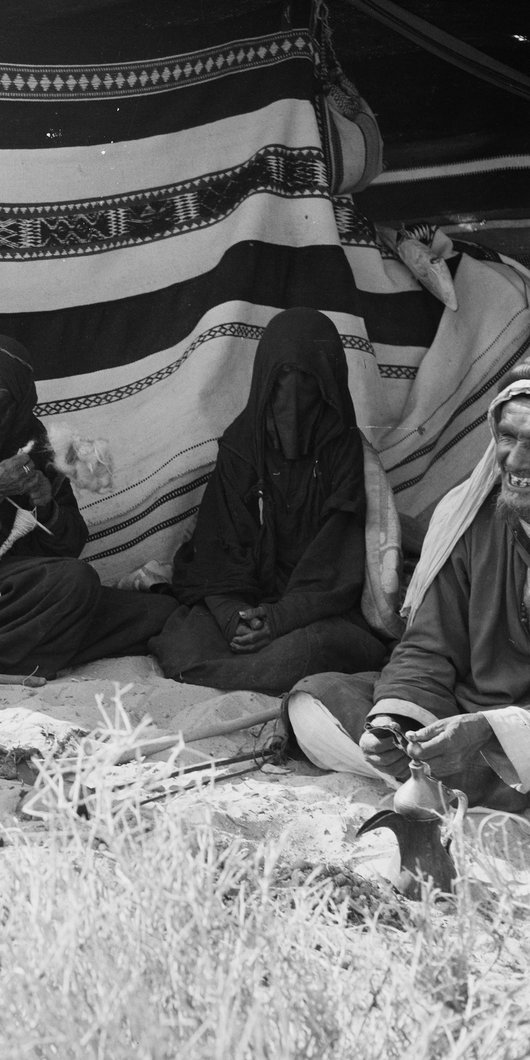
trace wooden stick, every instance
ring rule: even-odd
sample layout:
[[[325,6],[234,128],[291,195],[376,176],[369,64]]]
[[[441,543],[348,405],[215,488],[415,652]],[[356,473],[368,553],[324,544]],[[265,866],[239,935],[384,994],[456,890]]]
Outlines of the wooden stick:
[[[46,678],[33,675],[18,675],[0,674],[0,685],[21,685],[29,687],[40,687],[46,684]]]
[[[233,779],[257,770],[261,769],[261,763],[256,763],[251,766],[238,771],[231,771],[227,768],[224,773],[212,776],[211,781],[216,784],[222,781]],[[175,785],[175,787],[166,789],[165,791],[148,797],[140,802],[140,806],[156,801],[160,801],[165,798],[180,794],[184,790],[188,790]]]
[[[182,739],[188,744],[205,739],[229,734],[274,720],[280,717],[281,709],[281,702],[273,707],[255,714],[247,715],[228,721],[208,724],[194,731],[178,733],[167,736],[154,738],[139,744],[119,757],[117,765],[132,760],[138,755],[148,756],[170,749]]]
[[[37,520],[35,516],[33,516],[35,520],[35,524],[41,529],[45,531],[49,536],[54,536],[52,531],[43,524]],[[19,511],[29,511],[26,509],[22,509],[11,497],[7,496],[4,499],[6,500],[14,507]],[[30,510],[27,514],[33,514]]]
[[[186,743],[191,743],[208,738],[227,734],[252,727],[255,725],[260,725],[272,720],[279,718],[281,713],[281,704],[280,702],[274,706],[252,715],[246,715],[229,721],[207,725],[194,731],[187,733],[182,733],[182,737]]]

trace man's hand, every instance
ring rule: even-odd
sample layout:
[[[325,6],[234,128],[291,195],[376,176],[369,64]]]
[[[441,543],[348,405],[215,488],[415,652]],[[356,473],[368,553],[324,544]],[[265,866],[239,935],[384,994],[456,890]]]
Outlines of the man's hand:
[[[37,487],[38,477],[41,473],[37,472],[31,459],[26,453],[19,453],[0,462],[0,496],[3,500],[6,496],[30,494],[32,489]]]
[[[406,732],[408,754],[414,760],[428,763],[434,776],[439,778],[460,772],[492,738],[493,732],[483,713],[459,715],[437,721],[419,730]]]
[[[250,653],[258,651],[273,640],[265,611],[260,605],[239,612],[241,620],[238,624],[235,634],[230,644],[231,650],[237,653]]]
[[[377,715],[370,720],[371,729],[363,733],[359,742],[360,748],[366,760],[375,768],[400,780],[405,779],[408,775],[408,766],[409,760],[404,750],[400,747],[391,731],[393,729],[397,730],[396,721],[391,716]]]

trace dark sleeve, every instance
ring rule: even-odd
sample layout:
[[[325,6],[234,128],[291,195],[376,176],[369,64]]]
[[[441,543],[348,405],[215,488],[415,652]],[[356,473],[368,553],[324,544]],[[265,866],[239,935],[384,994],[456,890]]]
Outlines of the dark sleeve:
[[[470,664],[469,617],[469,542],[465,535],[456,545],[451,556],[428,589],[412,623],[395,649],[374,690],[374,703],[389,698],[396,698],[414,703],[441,718],[460,713],[455,696],[455,686],[468,675]]]
[[[10,551],[11,555],[58,556],[78,558],[88,538],[88,531],[79,509],[69,481],[48,464],[45,473],[52,487],[52,500],[50,511],[42,519],[40,511],[36,512],[37,518],[51,531],[50,535],[38,527],[16,542]]]
[[[232,640],[235,634],[237,626],[240,620],[239,611],[251,606],[243,597],[226,595],[217,595],[205,597],[205,603],[215,619],[228,644]]]
[[[295,568],[280,600],[272,604],[265,604],[272,635],[276,638],[320,619],[345,613],[359,607],[364,577],[364,565],[365,549],[364,526],[353,513],[345,511],[335,511],[325,522]]]

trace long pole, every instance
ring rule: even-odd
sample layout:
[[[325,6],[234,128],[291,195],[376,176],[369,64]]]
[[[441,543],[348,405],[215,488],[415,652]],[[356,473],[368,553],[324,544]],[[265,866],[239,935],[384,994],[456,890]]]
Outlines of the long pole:
[[[275,706],[253,714],[246,714],[238,718],[214,723],[210,723],[187,732],[181,732],[166,736],[154,738],[139,744],[123,753],[118,759],[116,765],[135,759],[138,755],[149,756],[170,749],[182,739],[186,745],[202,740],[225,735],[266,723],[279,718],[281,713],[281,705],[279,701]]]

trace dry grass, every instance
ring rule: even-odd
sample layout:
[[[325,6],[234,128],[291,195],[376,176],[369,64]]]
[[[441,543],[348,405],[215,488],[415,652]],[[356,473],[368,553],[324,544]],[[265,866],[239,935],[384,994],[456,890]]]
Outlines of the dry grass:
[[[0,859],[1,911],[0,944],[0,1053],[2,1060],[285,1060],[472,1060],[522,1060],[530,1055],[530,1019],[528,1015],[529,909],[509,880],[499,880],[495,888],[473,884],[466,869],[470,849],[458,853],[462,876],[454,904],[440,903],[427,886],[421,903],[408,903],[356,876],[355,866],[339,875],[323,868],[287,871],[280,847],[253,847],[218,834],[206,817],[196,826],[189,822],[190,803],[202,798],[200,791],[142,805],[147,784],[134,779],[119,793],[109,781],[111,761],[139,735],[124,730],[120,717],[109,726],[114,737],[90,761],[95,790],[89,819],[80,818],[67,795],[64,762],[44,762],[39,785],[50,812],[46,824],[8,834]],[[88,774],[88,760],[80,753],[75,768],[80,791]]]

